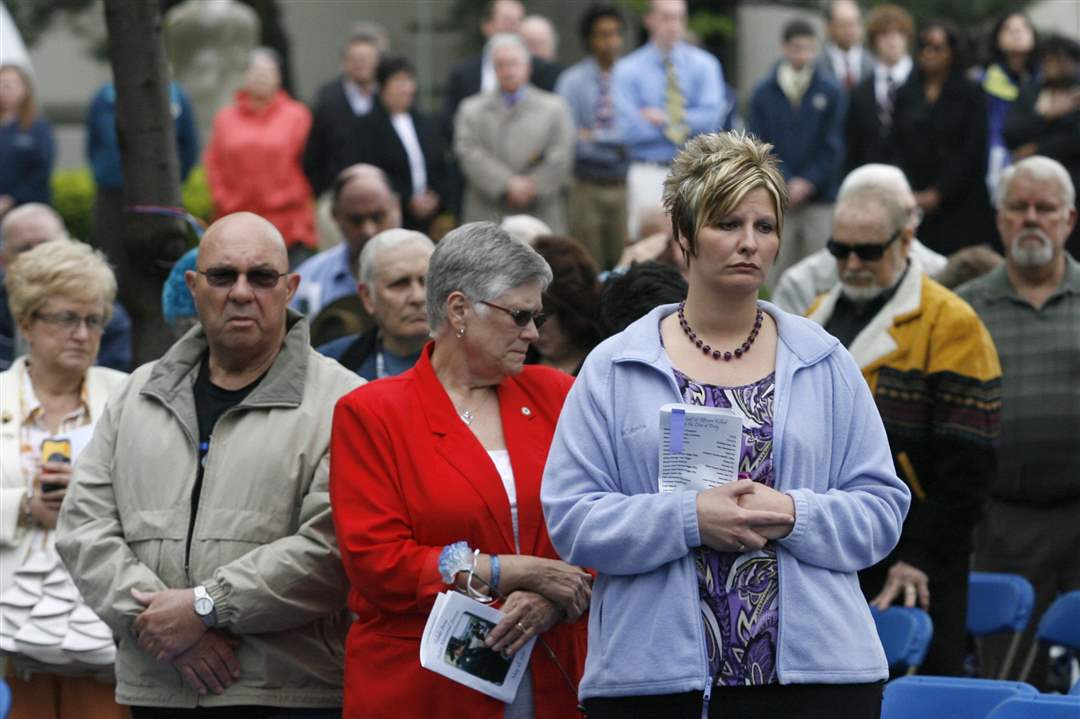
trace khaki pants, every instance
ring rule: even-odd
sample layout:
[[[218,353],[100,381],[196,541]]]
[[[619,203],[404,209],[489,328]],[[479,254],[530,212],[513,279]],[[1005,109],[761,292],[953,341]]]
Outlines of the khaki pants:
[[[783,231],[779,254],[770,274],[768,283],[770,288],[774,288],[780,276],[784,271],[804,258],[824,248],[831,234],[834,207],[833,203],[808,203],[787,211],[784,216]]]
[[[627,192],[625,183],[611,184],[602,184],[574,178],[569,197],[570,234],[586,248],[595,260],[601,271],[614,268],[627,242]]]
[[[6,678],[12,693],[12,705],[9,719],[129,719],[131,715],[128,707],[117,704],[114,697],[115,686],[88,676],[72,677],[43,673],[32,673],[27,680],[20,679],[10,670]]]
[[[643,213],[662,207],[663,185],[670,168],[666,165],[635,162],[629,166],[627,181],[627,216],[629,237],[633,242],[642,239],[639,235],[639,228]]]

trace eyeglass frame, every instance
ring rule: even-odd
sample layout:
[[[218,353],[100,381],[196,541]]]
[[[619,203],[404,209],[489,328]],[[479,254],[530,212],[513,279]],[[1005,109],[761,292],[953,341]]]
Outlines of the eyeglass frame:
[[[502,311],[510,315],[514,322],[519,328],[524,329],[532,321],[538,331],[547,320],[547,315],[542,311],[535,312],[531,310],[513,310],[485,300],[479,300],[479,303]]]
[[[74,312],[66,312],[46,313],[39,310],[30,314],[33,319],[43,321],[60,329],[69,332],[77,331],[79,325],[85,325],[89,333],[103,333],[108,321],[105,315],[79,315]]]
[[[847,261],[853,252],[863,262],[877,262],[884,258],[886,249],[904,234],[905,227],[895,231],[893,235],[884,244],[870,243],[841,243],[830,237],[826,243],[826,248],[835,259],[842,262]],[[868,254],[877,256],[867,256]]]
[[[282,277],[289,276],[290,272],[279,272],[270,268],[262,268],[258,267],[243,271],[238,270],[232,267],[213,267],[206,271],[195,269],[196,274],[204,275],[209,286],[216,289],[231,289],[237,282],[241,275],[245,276],[250,287],[256,290],[270,290],[276,288]],[[261,284],[252,280],[252,272],[263,273],[267,276],[274,274],[275,276],[272,284]],[[230,274],[234,276],[227,284],[216,284],[212,278],[216,275],[222,278]]]

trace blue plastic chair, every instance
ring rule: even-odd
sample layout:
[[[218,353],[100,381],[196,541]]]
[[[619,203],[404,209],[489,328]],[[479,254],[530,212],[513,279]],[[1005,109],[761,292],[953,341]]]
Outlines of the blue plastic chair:
[[[985,719],[993,709],[1007,699],[1017,696],[1034,696],[1038,694],[1034,686],[1020,682],[985,679],[920,676],[916,677],[903,677],[890,682],[885,687],[881,719],[922,719],[937,718],[960,719]]]
[[[1026,659],[1021,675],[1022,681],[1027,679],[1038,652],[1046,645],[1061,645],[1073,651],[1080,651],[1080,590],[1074,590],[1058,596],[1043,615],[1039,621],[1036,637]]]
[[[1043,694],[1034,696],[1022,696],[1010,698],[1002,703],[990,713],[988,719],[1077,719],[1080,715],[1080,697],[1064,695]]]
[[[1023,634],[1029,623],[1034,604],[1034,590],[1030,582],[1022,576],[1014,574],[973,572],[969,576],[969,587],[967,611],[967,628],[969,633],[977,637],[1012,632],[1013,637],[998,676],[1000,680],[1008,676]]]
[[[1078,680],[1072,687],[1069,692],[1069,695],[1076,696],[1080,696],[1080,680]]]
[[[12,702],[11,692],[9,687],[4,680],[0,680],[0,719],[6,719],[10,711]]]
[[[890,669],[905,668],[908,674],[913,674],[921,664],[926,654],[933,636],[933,624],[928,614],[921,609],[894,606],[882,611],[871,606],[871,611]]]

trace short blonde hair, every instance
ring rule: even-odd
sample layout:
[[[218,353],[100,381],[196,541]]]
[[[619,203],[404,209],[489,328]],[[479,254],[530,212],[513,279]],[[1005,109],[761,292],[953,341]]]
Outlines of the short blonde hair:
[[[34,314],[44,306],[49,298],[60,297],[81,301],[101,302],[105,318],[110,318],[117,289],[115,276],[103,254],[84,243],[69,239],[58,239],[45,242],[19,256],[8,269],[4,281],[13,318],[19,323],[28,323]]]
[[[753,189],[763,188],[772,196],[777,216],[777,234],[782,235],[783,215],[788,203],[787,187],[771,145],[740,131],[700,135],[690,140],[674,159],[671,169],[664,183],[663,204],[671,219],[675,237],[685,237],[690,255],[696,255],[696,236],[700,228],[713,225],[733,211]]]

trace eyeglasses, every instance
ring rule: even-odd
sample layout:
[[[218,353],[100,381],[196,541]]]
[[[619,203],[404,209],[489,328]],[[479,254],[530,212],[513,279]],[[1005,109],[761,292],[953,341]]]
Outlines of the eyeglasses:
[[[537,330],[541,328],[546,321],[546,315],[542,312],[536,312],[529,310],[512,310],[487,301],[480,300],[480,303],[502,311],[510,315],[517,326],[524,329],[530,322],[534,323]]]
[[[81,324],[85,324],[89,333],[102,333],[107,321],[103,315],[93,315],[81,316],[73,312],[48,313],[36,312],[31,315],[36,319],[55,326],[66,331],[75,331]]]
[[[280,272],[267,268],[257,268],[242,272],[234,268],[213,268],[207,271],[195,270],[199,274],[205,276],[210,287],[221,288],[233,287],[241,274],[245,275],[249,284],[252,288],[265,290],[275,288],[281,277],[288,275],[288,272]]]
[[[853,251],[861,261],[870,262],[881,260],[887,248],[901,236],[903,230],[897,230],[885,244],[864,243],[858,244],[850,244],[840,243],[831,238],[827,241],[826,246],[829,252],[837,259],[841,261],[846,261]]]

